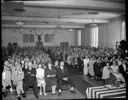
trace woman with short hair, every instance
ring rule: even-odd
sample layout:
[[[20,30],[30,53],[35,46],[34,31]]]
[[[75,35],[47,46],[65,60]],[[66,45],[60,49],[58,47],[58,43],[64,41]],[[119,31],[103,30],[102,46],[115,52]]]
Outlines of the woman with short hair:
[[[41,64],[39,64],[37,70],[36,68],[36,73],[37,83],[40,88],[40,95],[42,95],[42,86],[43,88],[44,95],[47,95],[45,89],[46,84],[45,79],[45,70],[43,69]]]
[[[125,82],[125,80],[123,76],[119,71],[119,66],[118,66],[116,61],[114,59],[112,66],[111,64],[112,73],[117,79],[118,80]]]
[[[51,63],[48,63],[48,68],[47,68],[45,73],[46,75],[46,77],[49,81],[51,85],[52,89],[52,94],[54,95],[56,92],[57,80],[56,75],[56,71],[53,67]]]

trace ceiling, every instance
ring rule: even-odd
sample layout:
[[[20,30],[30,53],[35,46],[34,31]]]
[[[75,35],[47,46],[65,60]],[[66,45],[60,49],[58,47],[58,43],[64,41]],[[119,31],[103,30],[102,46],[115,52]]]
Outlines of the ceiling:
[[[53,0],[27,1],[18,2],[13,0],[7,2],[6,0],[2,1],[2,26],[5,27],[17,27],[16,22],[20,20],[24,22],[23,27],[33,27],[38,28],[36,27],[43,28],[55,28],[56,26],[60,26],[64,28],[84,28],[86,24],[93,23],[91,22],[100,23],[108,23],[110,19],[112,19],[120,16],[125,15],[125,0]]]

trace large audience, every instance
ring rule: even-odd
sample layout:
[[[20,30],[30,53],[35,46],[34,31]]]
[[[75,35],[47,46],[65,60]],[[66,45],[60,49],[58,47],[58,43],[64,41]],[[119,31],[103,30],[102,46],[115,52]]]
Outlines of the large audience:
[[[61,94],[63,80],[64,81],[71,85],[70,92],[75,93],[74,89],[74,85],[72,83],[70,79],[70,75],[67,68],[69,67],[73,67],[73,68],[78,70],[81,74],[89,76],[91,79],[100,80],[104,80],[104,84],[114,84],[114,83],[119,81],[121,82],[125,82],[126,80],[127,61],[125,56],[120,54],[117,49],[105,48],[100,48],[84,47],[82,46],[78,47],[74,46],[70,47],[61,47],[57,46],[49,47],[45,46],[39,47],[20,47],[16,46],[18,47],[7,48],[3,47],[2,50],[3,69],[2,74],[2,84],[3,88],[2,90],[5,96],[6,96],[6,89],[9,85],[10,91],[13,92],[16,90],[18,97],[19,100],[21,99],[20,97],[21,93],[23,97],[26,97],[27,92],[29,88],[29,86],[33,86],[33,90],[36,98],[38,98],[38,94],[42,95],[42,87],[43,89],[43,93],[45,96],[47,95],[46,86],[50,84],[52,94],[55,95],[58,89],[58,93],[59,97]],[[39,93],[38,90],[38,86],[39,88]]]

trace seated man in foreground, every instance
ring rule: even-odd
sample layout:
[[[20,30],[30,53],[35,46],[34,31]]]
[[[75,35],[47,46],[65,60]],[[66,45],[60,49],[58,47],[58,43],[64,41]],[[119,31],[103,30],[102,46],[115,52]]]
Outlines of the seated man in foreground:
[[[69,90],[73,93],[76,93],[74,91],[74,87],[70,79],[67,68],[65,66],[63,61],[61,61],[60,64],[60,66],[57,71],[58,84],[59,92],[58,90],[59,94],[58,92],[59,97],[61,94],[61,87],[63,83],[64,82],[65,82],[71,85],[71,90]]]

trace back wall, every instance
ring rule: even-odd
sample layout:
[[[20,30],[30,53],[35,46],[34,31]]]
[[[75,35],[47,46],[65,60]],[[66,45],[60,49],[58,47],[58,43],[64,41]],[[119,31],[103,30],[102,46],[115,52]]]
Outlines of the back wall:
[[[25,28],[24,31],[25,34],[34,34],[34,43],[23,43],[23,34],[18,31],[18,29],[14,28],[2,28],[2,46],[6,46],[9,44],[7,43],[12,43],[17,42],[19,46],[35,46],[37,41],[38,41],[38,39],[35,33],[41,31],[39,32],[43,33],[41,37],[42,41],[44,46],[55,46],[60,45],[60,42],[68,42],[69,46],[78,44],[76,42],[77,32],[78,31],[74,30],[71,32],[68,31],[68,29],[35,29]],[[55,34],[53,42],[45,42],[45,40],[44,35],[48,33],[49,34],[55,33],[53,34]]]

